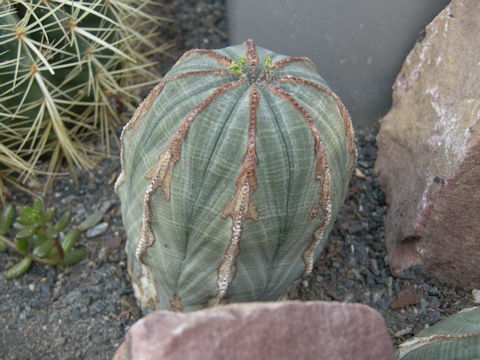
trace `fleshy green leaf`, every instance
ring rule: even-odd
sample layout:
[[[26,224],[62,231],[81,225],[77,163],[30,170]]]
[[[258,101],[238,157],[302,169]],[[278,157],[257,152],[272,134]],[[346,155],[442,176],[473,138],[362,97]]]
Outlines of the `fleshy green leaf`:
[[[0,216],[0,235],[5,235],[10,227],[13,220],[14,214],[15,216],[15,211],[13,205],[9,204],[6,208],[1,211]]]
[[[64,261],[59,265],[68,266],[74,265],[80,262],[84,257],[85,259],[85,254],[84,250],[80,249],[76,249],[78,250],[73,250],[65,254],[65,256]]]
[[[72,215],[73,214],[69,211],[67,211],[67,212],[63,214],[57,223],[55,224],[54,229],[58,232],[60,232],[64,230],[68,225],[71,219]]]
[[[15,245],[18,251],[23,254],[25,255],[29,253],[29,244],[28,239],[25,238],[21,239],[17,238],[15,241]]]
[[[30,268],[32,261],[31,257],[26,257],[19,262],[8,269],[7,270],[4,275],[5,279],[9,280],[14,279],[22,275]]]
[[[53,239],[47,239],[46,241],[39,245],[35,247],[32,253],[35,256],[39,258],[44,258],[50,256],[51,252],[55,245],[55,240]]]
[[[68,252],[78,239],[80,235],[80,231],[76,229],[69,231],[62,241],[62,247],[65,252]]]

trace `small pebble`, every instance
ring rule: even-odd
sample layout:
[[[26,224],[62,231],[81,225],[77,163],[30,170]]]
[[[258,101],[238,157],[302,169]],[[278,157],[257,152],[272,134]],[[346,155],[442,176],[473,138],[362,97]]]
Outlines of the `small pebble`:
[[[359,168],[356,168],[355,171],[355,176],[361,179],[365,179],[366,177],[363,173]]]
[[[378,303],[382,298],[384,295],[384,290],[382,289],[378,290],[375,290],[372,295],[372,300],[374,303]]]
[[[474,289],[473,291],[472,289],[472,294],[474,298],[474,302],[478,304],[480,303],[480,290],[478,289]]]
[[[419,302],[420,307],[419,310],[420,313],[425,314],[427,309],[427,304],[428,306],[426,299],[423,297],[422,297]]]
[[[106,231],[108,227],[108,223],[107,222],[103,222],[92,228],[91,227],[88,231],[87,229],[86,236],[88,238],[92,238],[101,235],[106,232]]]
[[[111,200],[106,200],[102,205],[99,210],[104,213],[108,212],[111,208],[116,202],[114,200],[110,199]]]
[[[66,338],[64,337],[59,337],[54,340],[54,346],[61,346],[65,344],[66,340]]]
[[[75,303],[81,296],[81,294],[80,290],[76,289],[70,292],[63,298],[63,302],[64,304],[71,305]]]
[[[438,295],[439,291],[440,290],[436,287],[433,286],[428,289],[428,293],[433,296],[434,296]]]
[[[348,227],[348,232],[353,235],[361,232],[365,229],[364,228],[361,222],[355,222],[349,226]]]
[[[440,300],[436,297],[431,297],[429,300],[429,307],[433,309],[437,309],[440,308],[441,304]]]
[[[372,258],[370,258],[370,263],[369,268],[372,273],[376,276],[379,276],[381,274],[378,267],[378,263],[377,263],[376,259]]]

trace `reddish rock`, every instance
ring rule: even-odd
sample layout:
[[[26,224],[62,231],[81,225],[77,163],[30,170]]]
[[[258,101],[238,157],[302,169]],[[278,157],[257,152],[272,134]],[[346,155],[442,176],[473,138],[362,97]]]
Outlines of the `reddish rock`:
[[[452,284],[467,288],[480,287],[480,145],[480,48],[477,43],[480,30],[480,0],[454,0],[427,26],[425,38],[415,46],[408,56],[394,85],[392,110],[381,120],[381,127],[378,137],[379,155],[375,167],[380,183],[384,187],[389,208],[385,222],[385,237],[391,268],[398,275],[409,273],[412,268],[431,274]]]
[[[135,323],[126,335],[126,339],[115,355],[114,360],[176,359],[180,360],[251,359],[274,360],[289,359],[334,359],[339,360],[344,359],[369,360],[373,359],[394,360],[393,346],[383,320],[379,313],[366,305],[322,302],[280,302],[276,303],[253,303],[235,304],[187,313],[179,313],[160,311],[151,314]]]
[[[421,298],[422,298],[422,294],[416,291],[414,286],[410,285],[404,289],[399,293],[397,297],[392,303],[390,306],[392,309],[396,309],[403,308],[409,305],[415,305],[419,303]]]

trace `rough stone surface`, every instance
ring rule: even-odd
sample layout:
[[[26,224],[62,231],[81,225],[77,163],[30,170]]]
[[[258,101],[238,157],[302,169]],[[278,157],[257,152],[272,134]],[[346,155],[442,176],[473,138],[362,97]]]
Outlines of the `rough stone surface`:
[[[397,274],[412,275],[412,270],[421,270],[448,282],[468,289],[480,286],[480,166],[480,50],[478,39],[480,31],[480,2],[476,0],[454,0],[426,28],[424,39],[417,43],[407,58],[394,85],[392,110],[381,120],[381,127],[378,137],[379,154],[375,167],[380,183],[384,187],[389,207],[385,223],[386,231],[386,245],[392,270]]]
[[[229,305],[211,309],[182,314],[164,311],[155,312],[138,321],[127,333],[126,340],[116,353],[114,360],[179,359],[185,360],[220,359],[326,359],[394,359],[393,346],[383,320],[379,313],[365,305],[356,304],[318,302],[281,302],[279,303],[249,303]]]

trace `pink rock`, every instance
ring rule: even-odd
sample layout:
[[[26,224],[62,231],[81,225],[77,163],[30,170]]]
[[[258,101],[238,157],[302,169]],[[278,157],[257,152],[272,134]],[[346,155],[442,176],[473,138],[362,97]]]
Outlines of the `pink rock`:
[[[234,304],[188,313],[179,313],[160,311],[151,314],[135,323],[126,335],[126,340],[117,351],[113,360],[176,359],[180,360],[251,359],[274,360],[289,359],[318,359],[339,360],[344,359],[369,360],[373,359],[394,360],[393,346],[383,320],[379,313],[366,305],[322,302],[291,302]]]
[[[454,0],[427,26],[425,38],[415,46],[408,56],[394,85],[392,108],[382,120],[378,140],[379,155],[375,167],[380,183],[384,187],[389,207],[385,223],[385,240],[392,270],[397,274],[406,274],[408,269],[415,268],[431,274],[450,283],[467,288],[480,287],[480,69],[480,49],[478,45],[480,30],[480,0]]]

